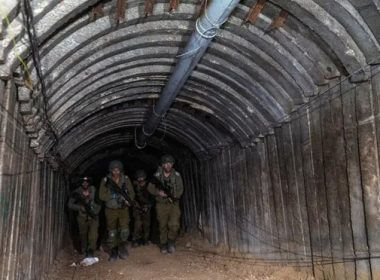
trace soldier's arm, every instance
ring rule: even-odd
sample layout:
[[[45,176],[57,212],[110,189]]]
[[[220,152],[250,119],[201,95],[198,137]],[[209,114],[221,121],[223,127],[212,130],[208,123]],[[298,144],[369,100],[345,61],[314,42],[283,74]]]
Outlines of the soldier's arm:
[[[135,198],[135,194],[133,186],[130,179],[126,176],[125,178],[126,182],[126,188],[129,195],[132,200],[136,199]]]
[[[158,190],[154,184],[150,183],[149,184],[147,188],[148,192],[154,196],[157,196],[158,194]]]
[[[154,189],[154,184],[150,183],[149,183],[147,187],[147,196],[145,197],[146,203],[146,204],[151,205],[153,204],[154,198],[150,192],[149,193],[149,189],[148,191],[150,185],[152,185]]]
[[[99,199],[103,201],[107,201],[111,198],[111,194],[109,189],[106,186],[106,178],[105,178],[103,179],[102,179],[99,190]]]
[[[184,190],[183,183],[181,175],[177,172],[175,173],[176,179],[176,186],[174,194],[173,194],[175,198],[180,199],[182,195]]]
[[[96,190],[95,186],[90,186],[91,189],[90,194],[90,201],[91,203],[95,203],[95,204],[100,201],[97,200],[96,194]]]
[[[68,208],[75,211],[80,211],[81,209],[81,205],[75,203],[75,199],[73,197],[73,193],[72,193],[68,202]]]

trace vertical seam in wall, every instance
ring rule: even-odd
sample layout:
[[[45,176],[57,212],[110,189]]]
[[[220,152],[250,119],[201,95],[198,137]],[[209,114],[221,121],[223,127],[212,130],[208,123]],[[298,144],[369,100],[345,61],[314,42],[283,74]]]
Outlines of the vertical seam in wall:
[[[312,267],[313,277],[315,277],[314,256],[314,251],[312,239],[311,235],[311,229],[312,229],[310,221],[309,210],[309,206],[307,196],[307,187],[306,189],[307,183],[305,178],[304,169],[303,167],[302,170],[304,182],[304,192],[305,196],[306,212],[308,225],[309,233],[310,250],[311,260]],[[309,129],[308,129],[310,145],[311,161],[311,165],[313,161],[312,156],[311,137],[310,130],[310,126],[309,109],[307,109],[307,124]],[[304,156],[304,153],[302,147],[301,148],[301,155],[302,159],[304,159],[303,154]],[[301,132],[301,123],[299,120],[299,128]],[[314,168],[312,168],[312,174],[314,174]],[[303,160],[302,161],[302,168],[303,166]],[[302,146],[302,142],[301,140],[301,144]],[[318,228],[319,230],[319,225]]]
[[[364,194],[362,176],[360,176],[360,182],[362,193],[363,207],[365,224],[366,240],[369,255],[370,257],[370,248],[368,238],[368,228],[367,215],[365,205]],[[356,132],[357,137],[358,149],[360,149],[359,125],[357,113],[355,111],[355,117],[357,133]],[[356,111],[357,105],[357,100],[356,95],[357,97],[356,86],[354,89],[355,92],[354,97],[354,105]],[[358,157],[358,162],[360,171],[362,170],[361,159],[361,154],[359,150]],[[372,265],[370,260],[369,262],[370,274],[371,280],[373,279]]]
[[[269,151],[268,144],[269,146],[268,139],[272,136],[269,136],[265,138],[265,146],[267,163],[269,174],[269,176],[270,186],[267,190],[271,189],[272,193],[273,191],[272,199],[274,211],[276,225],[276,229],[277,245],[273,244],[274,249],[275,248],[278,248],[280,256],[281,256],[281,250],[279,233],[278,226],[278,218],[277,220],[278,215],[276,209],[276,203],[274,195],[275,192],[273,184],[272,172],[270,171],[272,170],[276,170],[274,168],[272,169],[271,166],[271,162],[269,158]],[[273,235],[273,229],[272,231],[272,237]],[[269,207],[270,209],[270,205],[269,203]]]
[[[350,225],[351,233],[352,243],[355,259],[354,263],[355,273],[355,280],[357,279],[357,270],[356,253],[355,242],[353,228],[352,214],[351,216],[352,211],[350,195],[350,188],[348,170],[347,148],[346,129],[344,113],[344,107],[341,83],[340,86],[340,95],[341,111],[342,123],[343,133],[342,135],[344,143],[343,148],[344,148],[345,164],[345,175],[347,184],[348,198],[349,211],[350,215],[349,214],[350,220]]]
[[[279,180],[280,194],[281,200],[282,216],[284,225],[285,237],[288,237],[288,229],[286,221],[286,215],[284,203],[283,192],[283,187],[281,175],[280,166],[279,154],[279,150],[276,137],[274,137],[274,142],[276,151],[275,155],[277,160],[278,165],[277,167],[279,171]],[[285,240],[286,251],[289,252],[289,248],[287,240]],[[281,241],[280,245],[282,243]]]
[[[285,168],[285,177],[287,190],[286,194],[287,192],[286,202],[289,203],[290,199],[290,192],[289,187],[290,189],[289,179],[289,175],[287,171],[287,166],[285,158],[285,151],[284,144],[283,142],[281,146],[281,150],[283,157],[283,158],[282,162]],[[294,224],[293,219],[288,219],[289,222],[291,227],[292,241],[294,241]],[[289,252],[293,253],[294,255],[298,252],[294,252],[294,245],[291,247],[293,248],[289,248]],[[284,128],[281,128],[281,136],[284,137]],[[296,242],[291,242],[294,244]],[[286,125],[289,126],[289,125],[290,124]],[[296,256],[293,257],[296,258]]]
[[[333,249],[331,238],[331,222],[329,212],[329,201],[327,193],[326,180],[326,173],[324,153],[324,131],[322,123],[323,123],[323,117],[321,111],[321,107],[319,107],[319,111],[320,121],[319,121],[321,136],[322,159],[323,171],[323,176],[324,184],[325,192],[324,190],[325,195],[327,212],[326,211],[329,229],[329,233],[330,253],[331,257],[330,257],[332,269],[333,269],[334,279],[336,278],[335,273],[334,260],[334,256],[332,252],[332,247]]]
[[[307,255],[306,250],[305,241],[304,237],[305,238],[304,228],[302,218],[302,213],[300,205],[299,188],[297,180],[297,175],[295,159],[294,147],[293,136],[293,131],[291,125],[289,125],[290,134],[290,138],[292,150],[292,160],[293,168],[295,179],[295,186],[297,191],[298,211],[299,217],[301,224],[302,239],[303,243],[304,251],[304,256],[306,256]]]

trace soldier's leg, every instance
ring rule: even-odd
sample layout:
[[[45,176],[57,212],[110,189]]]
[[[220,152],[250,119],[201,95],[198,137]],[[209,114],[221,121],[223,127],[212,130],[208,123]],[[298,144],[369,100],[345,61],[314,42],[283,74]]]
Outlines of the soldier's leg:
[[[140,212],[135,209],[133,210],[134,220],[133,238],[132,236],[133,243],[132,246],[137,248],[139,239],[141,239],[142,225],[143,225],[142,220],[142,216]]]
[[[118,216],[117,209],[114,209],[106,208],[105,211],[108,235],[107,242],[108,247],[111,249],[110,256],[109,260],[112,261],[117,259],[118,252],[117,245],[117,226]]]
[[[175,243],[178,233],[180,226],[180,216],[181,214],[179,204],[177,201],[176,203],[172,204],[171,207],[169,216],[168,227],[168,252],[170,253],[174,253],[175,249]]]
[[[167,247],[166,249],[168,236],[168,223],[170,204],[159,203],[156,205],[157,219],[159,224],[160,236],[160,244],[162,254],[167,252]]]
[[[149,211],[144,215],[143,216],[143,240],[145,244],[149,242],[150,232],[151,216],[151,212]]]
[[[83,217],[78,215],[77,218],[78,225],[79,231],[80,240],[81,246],[81,254],[86,254],[88,241],[88,225],[86,220],[87,219]]]
[[[130,231],[129,230],[129,224],[130,220],[129,213],[129,208],[124,208],[126,209],[118,209],[119,213],[119,219],[120,237],[119,256],[119,257],[123,259],[127,258],[128,254],[128,239]]]
[[[88,255],[93,255],[96,249],[96,247],[98,236],[98,231],[99,223],[98,219],[94,220],[90,219],[89,222],[88,244]]]

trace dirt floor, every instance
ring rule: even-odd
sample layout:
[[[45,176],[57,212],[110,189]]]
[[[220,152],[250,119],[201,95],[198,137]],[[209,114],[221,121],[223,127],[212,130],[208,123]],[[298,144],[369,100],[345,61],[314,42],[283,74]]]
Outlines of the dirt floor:
[[[134,248],[129,249],[130,257],[126,260],[118,260],[112,263],[108,262],[108,254],[98,250],[95,255],[100,258],[100,262],[91,266],[84,267],[80,266],[70,266],[75,262],[79,263],[81,259],[79,255],[74,253],[72,248],[68,247],[61,251],[51,270],[45,279],[50,280],[77,280],[81,279],[92,280],[169,280],[179,280],[183,279],[190,280],[225,280],[229,279],[254,280],[281,280],[286,279],[293,280],[310,280],[314,278],[308,273],[294,268],[260,263],[252,259],[245,259],[233,257],[229,257],[213,252],[212,248],[204,244],[200,244],[199,240],[183,237],[178,243],[177,250],[174,254],[162,255],[156,245],[151,245]]]

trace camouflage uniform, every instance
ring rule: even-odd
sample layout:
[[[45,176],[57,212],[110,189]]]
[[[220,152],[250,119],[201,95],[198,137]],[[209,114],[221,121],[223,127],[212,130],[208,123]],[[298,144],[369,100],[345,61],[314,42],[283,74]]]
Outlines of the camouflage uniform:
[[[97,209],[95,212],[99,213],[101,206],[95,203],[94,199],[96,190],[94,186],[88,186],[89,196],[87,197],[83,196],[82,192],[86,190],[82,186],[73,191],[70,197],[68,204],[69,209],[73,210],[78,212],[77,219],[79,230],[81,245],[81,253],[88,255],[93,255],[95,250],[98,236],[98,230],[99,222],[97,214],[95,219],[88,215],[84,207],[75,197],[80,196],[88,202],[89,202],[93,209]]]
[[[123,259],[128,255],[127,246],[129,231],[129,223],[130,219],[129,214],[129,206],[125,205],[123,196],[113,191],[106,183],[110,180],[115,183],[112,178],[112,174],[110,174],[102,180],[99,191],[99,198],[105,202],[105,213],[107,225],[108,235],[107,243],[111,249],[111,258],[119,257]],[[135,195],[131,181],[127,176],[122,173],[121,172],[119,181],[117,184],[121,189],[127,192],[131,199],[134,199]],[[120,168],[122,171],[122,165],[119,161]],[[110,167],[110,172],[112,169],[112,161]]]
[[[148,191],[156,197],[156,205],[157,219],[159,224],[160,236],[161,252],[166,253],[170,247],[174,247],[175,241],[177,237],[180,226],[180,217],[181,213],[179,204],[179,200],[183,193],[183,182],[180,174],[172,168],[170,175],[165,178],[162,167],[159,167],[157,171],[154,175],[156,179],[162,182],[167,184],[170,188],[172,194],[175,199],[172,201],[167,197],[162,197],[158,195],[160,190],[157,186],[153,185],[148,185]]]
[[[136,199],[142,209],[144,209],[144,212],[138,209],[134,208],[133,211],[134,223],[133,238],[133,246],[137,246],[139,241],[142,241],[143,244],[147,244],[149,241],[150,232],[151,216],[151,208],[153,204],[151,194],[147,190],[148,184],[144,177],[143,185],[139,185],[139,181],[134,181],[134,185],[135,189]]]

